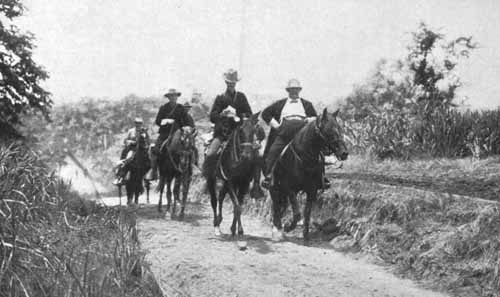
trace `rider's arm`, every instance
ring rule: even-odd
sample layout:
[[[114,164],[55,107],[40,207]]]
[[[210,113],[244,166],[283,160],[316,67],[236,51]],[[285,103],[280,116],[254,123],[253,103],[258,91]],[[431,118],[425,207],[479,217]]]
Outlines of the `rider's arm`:
[[[157,115],[155,122],[157,126],[161,126],[161,121],[163,117],[163,107],[164,106],[160,107],[158,112]]]
[[[220,114],[224,108],[223,96],[222,98],[219,94],[219,96],[217,96],[212,107],[210,114],[210,121],[215,124],[216,123],[220,120]]]
[[[246,94],[241,93],[237,93],[239,97],[240,96],[241,96],[240,101],[241,106],[240,107],[239,114],[238,116],[242,117],[246,116],[249,117],[253,114],[251,108],[245,95]]]
[[[278,101],[272,104],[264,109],[262,112],[261,116],[264,121],[273,128],[275,129],[280,126],[279,125],[278,121],[276,120],[278,107]]]

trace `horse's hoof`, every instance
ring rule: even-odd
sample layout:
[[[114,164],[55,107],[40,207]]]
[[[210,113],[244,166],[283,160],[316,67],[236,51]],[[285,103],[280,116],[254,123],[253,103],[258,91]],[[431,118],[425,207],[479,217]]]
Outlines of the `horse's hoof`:
[[[184,214],[182,211],[179,215],[179,220],[183,220],[184,218]]]
[[[296,225],[297,224],[293,225],[295,224],[286,223],[284,226],[283,230],[287,233],[295,229]]]
[[[221,227],[214,227],[214,235],[217,236],[221,236],[222,234],[220,228]]]
[[[281,241],[283,241],[285,238],[284,234],[282,230],[279,230],[275,227],[273,227],[272,234],[272,240],[276,242]]]
[[[242,229],[240,230],[238,230],[238,234],[239,236],[243,236],[244,234],[244,230]]]

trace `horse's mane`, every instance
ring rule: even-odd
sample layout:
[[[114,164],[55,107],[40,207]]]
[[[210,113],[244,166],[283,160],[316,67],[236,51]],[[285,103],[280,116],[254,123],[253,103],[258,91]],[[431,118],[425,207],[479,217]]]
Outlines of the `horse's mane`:
[[[305,149],[304,145],[313,139],[315,131],[315,121],[313,121],[308,123],[298,131],[292,141],[292,145],[297,149],[301,151]]]

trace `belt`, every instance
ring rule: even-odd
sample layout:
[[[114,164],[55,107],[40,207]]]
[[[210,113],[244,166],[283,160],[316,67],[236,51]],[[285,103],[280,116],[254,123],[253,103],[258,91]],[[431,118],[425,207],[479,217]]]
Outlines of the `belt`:
[[[305,118],[305,117],[297,115],[292,115],[284,117],[283,116],[283,120],[299,120],[303,121]]]

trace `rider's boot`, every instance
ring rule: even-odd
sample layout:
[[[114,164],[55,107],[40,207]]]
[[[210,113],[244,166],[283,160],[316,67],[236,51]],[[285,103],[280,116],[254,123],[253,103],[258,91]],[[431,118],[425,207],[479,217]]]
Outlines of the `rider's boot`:
[[[115,178],[116,179],[112,182],[114,186],[115,185],[118,186],[123,184],[123,179],[120,175],[119,177]]]
[[[261,183],[261,186],[266,189],[270,189],[270,188],[272,184],[272,175],[270,174],[268,175],[266,175],[264,179]]]

